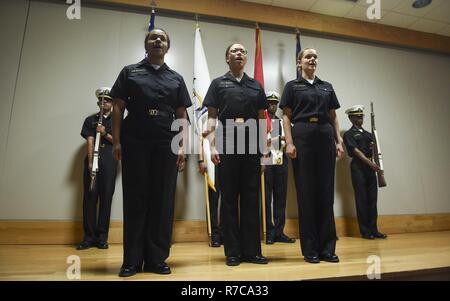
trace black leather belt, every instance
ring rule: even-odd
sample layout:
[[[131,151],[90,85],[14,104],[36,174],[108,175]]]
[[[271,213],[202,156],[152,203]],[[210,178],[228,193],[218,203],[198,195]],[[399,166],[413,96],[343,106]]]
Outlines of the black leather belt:
[[[171,118],[173,119],[174,118],[174,114],[173,113],[169,113],[164,111],[162,111],[155,109],[149,109],[148,111],[148,115],[152,117],[157,116],[159,116]]]
[[[315,116],[313,117],[306,118],[302,118],[298,121],[300,122],[309,123],[313,123],[322,124],[329,123],[329,120],[320,119],[320,118]]]

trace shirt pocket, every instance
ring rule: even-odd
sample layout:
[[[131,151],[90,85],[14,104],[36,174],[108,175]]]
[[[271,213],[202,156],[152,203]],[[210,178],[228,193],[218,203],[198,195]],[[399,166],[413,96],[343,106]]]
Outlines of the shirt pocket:
[[[153,89],[155,92],[156,99],[155,99],[159,105],[167,106],[171,108],[169,109],[175,110],[178,106],[178,98],[180,86],[179,82],[175,80],[166,80],[162,85],[162,83],[157,86]]]
[[[293,88],[293,102],[294,100],[293,106],[294,108],[304,106],[308,99],[309,99],[308,94],[308,90],[309,90],[308,86],[304,85],[294,85]]]
[[[259,86],[257,86],[247,85],[245,90],[247,98],[253,101],[256,101],[261,89]]]
[[[319,97],[320,104],[321,106],[325,106],[327,112],[329,109],[329,104],[331,99],[331,95],[333,92],[334,91],[332,87],[330,86],[318,86],[317,89]]]
[[[133,101],[151,98],[155,97],[152,88],[152,83],[149,78],[149,73],[146,71],[139,72],[134,72],[130,74],[128,78],[130,90],[130,96]]]

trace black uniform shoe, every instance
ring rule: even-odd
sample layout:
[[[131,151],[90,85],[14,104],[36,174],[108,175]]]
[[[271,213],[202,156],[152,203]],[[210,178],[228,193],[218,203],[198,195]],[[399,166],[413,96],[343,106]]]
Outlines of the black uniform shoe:
[[[220,247],[221,245],[221,240],[219,236],[212,236],[211,241],[211,247]]]
[[[296,239],[295,238],[291,238],[284,234],[283,233],[280,237],[275,239],[275,242],[290,243],[295,243]]]
[[[266,257],[258,255],[254,256],[250,256],[244,257],[242,259],[243,262],[247,262],[257,264],[266,264],[268,263],[268,259]]]
[[[304,256],[304,260],[309,263],[316,264],[316,263],[320,263],[320,260],[318,256]]]
[[[274,244],[274,238],[271,236],[266,236],[266,244]]]
[[[146,272],[150,272],[158,274],[162,274],[164,275],[171,274],[171,270],[169,266],[164,262],[161,263],[149,265],[144,265],[144,271]]]
[[[137,272],[141,272],[141,269],[134,266],[124,266],[126,267],[121,267],[120,271],[118,275],[120,277],[127,277],[134,276]]]
[[[238,257],[230,256],[226,258],[226,265],[231,266],[236,266],[240,265],[240,259]]]
[[[83,250],[91,248],[95,245],[94,244],[90,242],[89,242],[84,241],[80,243],[76,248],[78,250]]]
[[[379,232],[377,232],[372,235],[376,238],[385,239],[387,238],[387,235],[383,233]]]
[[[109,244],[106,242],[98,242],[97,244],[97,248],[100,249],[107,249],[109,248]]]
[[[371,234],[363,234],[362,237],[364,239],[373,240],[376,238]]]
[[[325,254],[319,257],[320,260],[323,261],[334,263],[338,263],[339,261],[339,257],[335,254]]]

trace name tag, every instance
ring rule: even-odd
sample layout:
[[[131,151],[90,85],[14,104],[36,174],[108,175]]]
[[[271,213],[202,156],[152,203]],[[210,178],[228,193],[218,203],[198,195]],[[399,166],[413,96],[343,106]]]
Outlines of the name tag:
[[[235,86],[233,82],[229,81],[223,81],[219,83],[219,88],[234,88]]]

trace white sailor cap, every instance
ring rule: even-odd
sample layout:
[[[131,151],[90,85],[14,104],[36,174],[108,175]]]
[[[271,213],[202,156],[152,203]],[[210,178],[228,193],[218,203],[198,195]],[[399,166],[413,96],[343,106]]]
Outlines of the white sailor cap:
[[[349,108],[344,112],[350,116],[353,115],[364,115],[364,106],[362,105],[356,105]]]
[[[95,94],[98,100],[101,100],[103,96],[105,99],[109,99],[112,100],[112,98],[109,93],[110,93],[111,88],[109,87],[101,87],[95,91]]]
[[[266,96],[267,100],[271,100],[279,102],[280,100],[280,96],[277,92],[273,91],[270,91],[266,93]]]

